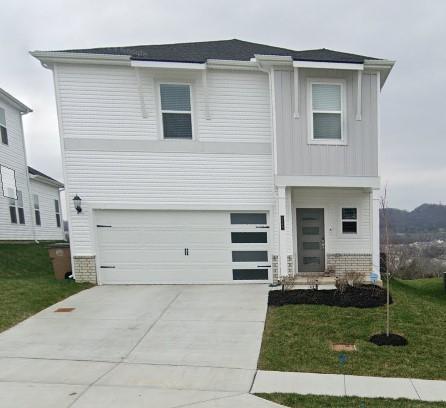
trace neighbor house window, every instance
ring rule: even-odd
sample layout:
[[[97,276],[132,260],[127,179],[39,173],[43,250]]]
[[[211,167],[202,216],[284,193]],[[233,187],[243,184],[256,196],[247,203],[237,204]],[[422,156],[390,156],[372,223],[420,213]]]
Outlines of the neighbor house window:
[[[5,110],[1,108],[0,109],[0,129],[1,143],[5,145],[8,145],[8,137],[6,125],[6,119]]]
[[[160,84],[160,90],[161,108],[163,137],[166,139],[192,139],[192,121],[191,98],[191,94],[190,85],[180,84]]]
[[[35,222],[37,226],[39,226],[41,225],[41,221],[40,208],[39,199],[38,195],[34,194],[33,197],[34,204]]]
[[[344,98],[344,82],[327,82],[309,81],[310,107],[310,116],[309,120],[310,126],[310,141],[313,143],[334,144],[338,144],[345,141],[344,119],[344,115],[343,111],[345,103]]]
[[[12,198],[9,199],[9,207],[10,217],[11,223],[15,224],[19,223],[21,224],[25,224],[25,218],[23,204],[23,195],[21,191],[17,190],[17,200],[16,200]]]
[[[56,221],[57,227],[60,228],[61,226],[61,218],[60,211],[59,200],[54,200],[55,207]]]
[[[345,234],[353,234],[357,233],[357,208],[342,208],[342,232]]]

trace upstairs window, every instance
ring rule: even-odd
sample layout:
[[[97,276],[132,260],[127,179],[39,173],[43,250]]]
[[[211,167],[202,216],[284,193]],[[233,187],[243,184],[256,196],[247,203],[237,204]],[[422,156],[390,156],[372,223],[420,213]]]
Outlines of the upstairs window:
[[[33,197],[34,204],[35,222],[37,226],[41,226],[41,221],[40,208],[39,199],[38,195],[34,194]]]
[[[1,108],[0,109],[0,131],[1,143],[5,145],[8,145],[8,137],[6,125],[6,119],[5,110]]]
[[[61,222],[60,209],[59,200],[54,200],[55,207],[56,221],[57,227],[60,228],[61,226]]]
[[[357,232],[357,208],[342,208],[342,230],[343,234],[356,234]]]
[[[344,82],[324,82],[310,81],[309,93],[310,93],[310,116],[309,120],[310,128],[310,142],[322,144],[343,144],[345,141],[344,116],[344,108],[345,104],[344,97]]]
[[[21,191],[18,190],[16,191],[17,195],[17,200],[16,200],[12,198],[9,199],[9,205],[10,217],[11,223],[15,224],[19,223],[23,225],[24,223],[25,225],[25,218],[23,204],[23,196]]]
[[[15,200],[17,199],[17,191],[16,184],[15,171],[7,167],[0,165],[0,179],[2,186],[3,197],[11,198]]]
[[[192,120],[191,97],[191,92],[190,85],[184,84],[160,84],[161,116],[162,114],[162,129],[164,139],[192,139]]]

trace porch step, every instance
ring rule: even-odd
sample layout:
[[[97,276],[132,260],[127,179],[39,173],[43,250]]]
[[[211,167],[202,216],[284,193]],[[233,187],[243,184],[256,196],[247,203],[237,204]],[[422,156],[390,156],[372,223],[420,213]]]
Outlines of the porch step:
[[[313,278],[317,279],[323,277],[330,277],[335,278],[335,273],[333,272],[300,272],[297,274],[297,278],[301,277],[306,278]]]
[[[315,276],[315,274],[312,274],[308,276],[302,276],[299,274],[295,279],[295,281],[294,281],[296,285],[307,285],[315,283],[316,279],[319,285],[334,285],[336,282],[336,277],[334,276],[325,276],[323,275]]]

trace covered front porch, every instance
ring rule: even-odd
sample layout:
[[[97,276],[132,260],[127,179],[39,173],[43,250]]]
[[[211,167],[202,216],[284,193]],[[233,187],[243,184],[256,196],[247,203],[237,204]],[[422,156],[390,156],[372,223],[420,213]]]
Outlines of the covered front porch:
[[[295,276],[303,285],[317,277],[319,282],[333,283],[336,277],[343,277],[355,275],[361,275],[364,280],[369,280],[372,272],[379,276],[379,201],[378,190],[373,188],[358,187],[288,186],[278,187],[278,211],[280,219],[279,242],[279,276]]]

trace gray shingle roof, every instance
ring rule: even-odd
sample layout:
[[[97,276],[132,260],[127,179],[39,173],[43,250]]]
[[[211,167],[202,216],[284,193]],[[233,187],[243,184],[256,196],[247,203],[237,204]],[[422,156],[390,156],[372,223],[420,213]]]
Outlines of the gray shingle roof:
[[[330,50],[325,48],[321,49],[298,51],[261,44],[243,41],[236,39],[229,40],[183,43],[156,45],[145,45],[121,47],[114,47],[83,49],[61,50],[57,52],[61,52],[118,55],[125,55],[129,56],[134,60],[140,60],[174,62],[203,63],[210,59],[249,61],[256,54],[284,56],[291,56],[293,60],[344,63],[362,63],[367,59],[379,59],[360,55],[347,53]]]

